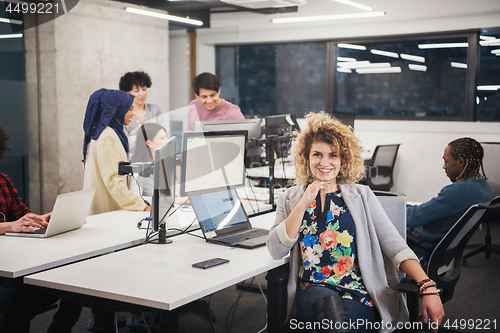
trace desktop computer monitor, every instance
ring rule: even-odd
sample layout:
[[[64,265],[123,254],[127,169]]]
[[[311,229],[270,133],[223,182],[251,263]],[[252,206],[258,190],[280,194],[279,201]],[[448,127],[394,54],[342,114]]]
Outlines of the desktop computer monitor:
[[[227,120],[198,121],[194,121],[194,131],[214,131],[216,132],[223,131],[248,130],[248,140],[259,139],[263,136],[262,135],[261,118],[253,118],[251,119]]]
[[[158,231],[161,224],[165,223],[166,218],[168,213],[174,204],[175,198],[176,159],[176,137],[174,136],[154,151],[154,187],[152,201],[152,222],[154,231]]]
[[[354,123],[356,116],[356,114],[351,112],[342,112],[334,111],[332,114],[335,118],[339,120],[344,124],[351,127],[353,130],[354,128]]]
[[[180,192],[182,196],[192,193],[214,189],[220,189],[229,187],[242,186],[245,184],[245,163],[247,135],[247,131],[224,131],[222,132],[185,132],[183,136],[182,159]]]
[[[284,136],[291,135],[293,130],[299,130],[299,127],[295,117],[289,114],[282,115],[268,116],[264,118],[265,124],[265,136],[271,135]]]

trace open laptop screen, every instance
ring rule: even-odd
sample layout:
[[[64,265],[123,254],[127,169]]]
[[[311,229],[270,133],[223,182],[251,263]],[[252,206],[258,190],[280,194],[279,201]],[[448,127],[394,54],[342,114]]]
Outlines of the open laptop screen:
[[[191,195],[189,197],[197,216],[201,226],[205,232],[219,231],[247,223],[248,223],[248,219],[245,213],[240,200],[235,190],[233,189],[226,189],[217,191]]]

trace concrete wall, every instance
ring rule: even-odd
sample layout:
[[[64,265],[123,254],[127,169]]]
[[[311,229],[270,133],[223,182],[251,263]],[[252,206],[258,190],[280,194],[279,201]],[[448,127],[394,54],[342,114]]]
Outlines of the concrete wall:
[[[102,0],[83,0],[70,12],[37,28],[39,63],[38,61],[39,75],[38,79],[39,97],[42,191],[42,210],[46,211],[51,209],[57,194],[81,189],[83,181],[82,149],[83,145],[83,121],[88,98],[96,90],[101,88],[118,89],[119,78],[128,71],[143,70],[150,74],[153,84],[149,91],[148,102],[158,104],[163,109],[169,109],[169,38],[167,21],[126,13],[123,4]]]

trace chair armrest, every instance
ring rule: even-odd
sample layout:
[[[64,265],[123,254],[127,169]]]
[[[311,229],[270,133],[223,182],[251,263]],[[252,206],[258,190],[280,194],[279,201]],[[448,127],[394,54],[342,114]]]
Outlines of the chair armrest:
[[[404,277],[398,284],[396,288],[398,291],[403,292],[409,294],[418,294],[419,289],[417,283],[412,279],[408,277]]]

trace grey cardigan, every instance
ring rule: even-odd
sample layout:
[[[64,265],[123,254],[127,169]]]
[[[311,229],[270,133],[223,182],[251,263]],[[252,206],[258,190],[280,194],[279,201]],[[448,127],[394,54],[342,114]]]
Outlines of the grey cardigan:
[[[396,322],[408,322],[408,312],[402,294],[395,290],[398,280],[397,271],[401,262],[408,259],[418,259],[400,235],[387,216],[383,208],[374,194],[367,186],[355,184],[343,184],[339,186],[344,200],[354,221],[356,232],[356,243],[359,265],[365,286],[379,312],[384,324],[391,323],[379,332],[389,332],[396,328]],[[294,305],[298,282],[298,273],[301,262],[301,258],[297,238],[291,240],[287,235],[284,221],[291,212],[302,196],[305,190],[305,186],[294,186],[282,194],[277,202],[276,219],[269,236],[267,247],[272,257],[276,259],[282,258],[290,252],[290,274],[287,287],[288,298],[287,309],[287,319],[291,318],[295,311]]]

